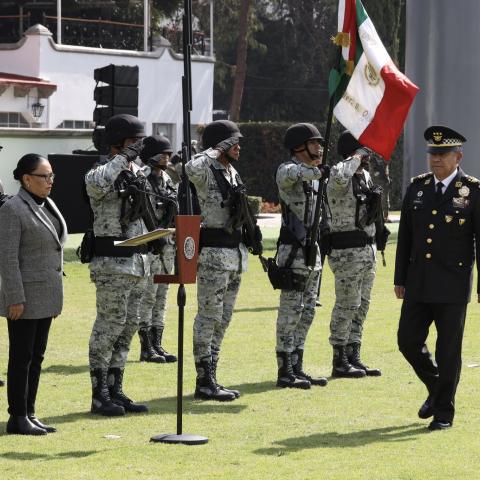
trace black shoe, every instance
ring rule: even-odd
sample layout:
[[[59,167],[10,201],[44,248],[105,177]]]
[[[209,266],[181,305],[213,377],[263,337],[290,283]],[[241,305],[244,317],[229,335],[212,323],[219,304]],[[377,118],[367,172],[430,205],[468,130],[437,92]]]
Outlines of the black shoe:
[[[118,368],[110,368],[108,371],[107,381],[110,397],[113,403],[123,408],[125,412],[138,413],[143,413],[148,412],[148,407],[145,405],[136,403],[129,398],[123,391],[123,381],[124,369]]]
[[[445,430],[451,428],[452,426],[452,422],[434,418],[434,420],[429,424],[428,429],[431,431],[441,430]]]
[[[427,419],[433,416],[433,409],[431,405],[431,400],[429,396],[425,401],[420,408],[418,412],[418,417],[422,419]]]
[[[338,345],[334,345],[333,348],[332,373],[332,377],[337,378],[362,378],[366,376],[365,370],[354,367],[349,361],[347,355],[347,351],[346,346]]]
[[[194,399],[225,401],[232,401],[238,398],[234,393],[234,391],[230,391],[226,389],[222,389],[216,382],[213,372],[212,362],[211,358],[206,358],[195,364],[197,373],[196,386],[194,394]]]
[[[92,394],[91,413],[99,414],[105,416],[121,416],[125,415],[125,409],[122,407],[112,402],[107,383],[107,370],[103,369],[92,369],[90,373],[92,384]]]
[[[6,430],[7,434],[36,435],[34,436],[42,435],[46,435],[47,431],[37,426],[30,421],[27,416],[10,416],[9,421],[8,419]]]
[[[282,388],[286,388],[311,389],[311,383],[307,380],[296,376],[293,369],[292,362],[292,354],[288,352],[276,352],[278,370],[276,386]]]
[[[36,426],[43,429],[48,433],[53,433],[57,431],[56,427],[46,425],[41,422],[35,415],[29,415],[31,414],[27,415],[27,416],[31,423],[32,423]]]
[[[366,376],[381,376],[381,371],[378,369],[374,369],[369,367],[362,362],[360,355],[361,343],[353,343],[348,345],[347,346],[347,357],[348,361],[354,368],[359,369],[365,371]]]
[[[299,348],[294,350],[291,356],[292,366],[293,372],[296,378],[300,380],[308,381],[311,385],[320,386],[327,386],[328,382],[327,378],[323,377],[319,377],[315,378],[303,371],[303,360],[304,350]]]

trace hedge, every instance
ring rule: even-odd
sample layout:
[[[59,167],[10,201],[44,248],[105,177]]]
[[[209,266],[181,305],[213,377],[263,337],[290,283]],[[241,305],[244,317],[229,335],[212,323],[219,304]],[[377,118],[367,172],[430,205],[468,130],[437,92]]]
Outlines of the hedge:
[[[239,162],[235,165],[247,187],[249,195],[262,197],[265,201],[278,203],[278,192],[275,180],[275,174],[278,166],[289,158],[289,153],[283,146],[283,139],[285,131],[292,123],[280,122],[253,122],[239,124],[243,137],[241,144],[241,154]],[[402,168],[403,136],[398,142],[390,163],[390,176],[392,180],[392,188],[390,194],[390,201],[391,209],[396,210],[400,209],[402,189]],[[339,134],[344,128],[338,123],[333,123],[330,143],[330,154],[328,160],[329,164],[335,163],[338,159],[336,152],[336,146]],[[325,132],[325,124],[317,123],[320,132]]]

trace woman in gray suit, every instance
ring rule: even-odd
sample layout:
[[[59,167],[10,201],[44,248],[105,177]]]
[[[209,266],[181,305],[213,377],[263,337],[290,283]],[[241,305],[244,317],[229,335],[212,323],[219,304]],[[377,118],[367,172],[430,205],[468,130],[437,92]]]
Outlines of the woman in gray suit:
[[[61,313],[63,302],[62,268],[63,264],[63,248],[67,235],[66,223],[55,204],[48,198],[53,184],[54,176],[51,166],[47,159],[37,154],[27,154],[20,159],[13,175],[21,184],[20,191],[0,208],[0,315],[7,317],[9,340],[9,358],[7,379],[8,409],[10,416],[7,425],[7,434],[41,435],[56,431],[54,427],[44,425],[35,415],[35,403],[41,369],[52,319]]]

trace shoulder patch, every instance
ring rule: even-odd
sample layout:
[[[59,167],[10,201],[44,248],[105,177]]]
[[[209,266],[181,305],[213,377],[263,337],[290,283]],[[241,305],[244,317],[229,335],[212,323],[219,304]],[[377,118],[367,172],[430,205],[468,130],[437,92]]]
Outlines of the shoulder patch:
[[[426,173],[424,173],[417,176],[411,178],[411,183],[415,183],[424,179],[429,178],[427,177],[431,177],[434,175],[430,172]]]

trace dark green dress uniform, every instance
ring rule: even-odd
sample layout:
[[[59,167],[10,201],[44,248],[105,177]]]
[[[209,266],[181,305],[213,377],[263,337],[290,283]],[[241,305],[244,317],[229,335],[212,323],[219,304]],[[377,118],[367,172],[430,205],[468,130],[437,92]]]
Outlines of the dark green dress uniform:
[[[461,364],[461,349],[467,304],[470,298],[475,251],[480,252],[480,182],[458,168],[457,173],[441,196],[436,192],[434,175],[430,173],[421,175],[413,179],[404,196],[398,236],[395,270],[395,285],[406,287],[398,332],[398,344],[401,351],[429,392],[427,404],[429,411],[422,419],[433,414],[435,420],[452,423],[454,415],[454,398],[460,376]],[[434,363],[425,343],[431,323],[435,323],[438,337]]]

